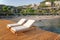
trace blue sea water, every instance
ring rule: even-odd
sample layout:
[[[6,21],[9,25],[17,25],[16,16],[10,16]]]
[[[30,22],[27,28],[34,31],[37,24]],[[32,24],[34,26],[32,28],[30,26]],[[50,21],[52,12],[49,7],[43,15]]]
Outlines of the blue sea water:
[[[43,26],[40,26],[38,27],[44,30],[51,31],[49,32],[54,32],[60,34],[60,18],[55,18],[57,19],[51,19],[47,20],[46,18],[46,20],[42,20],[40,23],[41,25],[41,22]]]

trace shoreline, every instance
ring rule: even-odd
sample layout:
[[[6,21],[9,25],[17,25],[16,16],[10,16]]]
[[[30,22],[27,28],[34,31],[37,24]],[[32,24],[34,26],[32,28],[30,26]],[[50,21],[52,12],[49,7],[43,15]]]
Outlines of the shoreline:
[[[21,18],[32,19],[39,21],[38,20],[48,19],[52,19],[59,18],[60,20],[60,16],[20,16],[16,18],[12,18],[11,20],[15,21],[19,21]]]
[[[29,15],[25,16],[22,16],[10,18],[2,18],[0,19],[12,20],[14,21],[15,20],[19,21],[21,18],[31,19],[38,20],[47,19],[51,19],[60,18],[60,16],[58,15],[47,15],[49,16],[45,15],[43,16],[35,15]]]

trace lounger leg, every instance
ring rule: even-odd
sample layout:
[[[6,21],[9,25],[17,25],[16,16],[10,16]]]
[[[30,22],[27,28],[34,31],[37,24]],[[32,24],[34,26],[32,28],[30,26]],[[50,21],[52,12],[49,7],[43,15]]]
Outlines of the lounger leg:
[[[7,26],[8,29],[12,28],[8,26]]]
[[[15,33],[15,31],[11,29],[11,32],[14,33]]]
[[[16,35],[18,35],[16,31],[15,33],[15,31],[11,29],[11,32],[15,34]]]

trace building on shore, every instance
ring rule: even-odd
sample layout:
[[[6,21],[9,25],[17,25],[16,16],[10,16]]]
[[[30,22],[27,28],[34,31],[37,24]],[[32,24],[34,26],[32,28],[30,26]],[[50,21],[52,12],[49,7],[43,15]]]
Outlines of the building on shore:
[[[45,2],[46,7],[47,6],[51,6],[51,2]]]
[[[60,7],[60,1],[54,1],[56,7]]]

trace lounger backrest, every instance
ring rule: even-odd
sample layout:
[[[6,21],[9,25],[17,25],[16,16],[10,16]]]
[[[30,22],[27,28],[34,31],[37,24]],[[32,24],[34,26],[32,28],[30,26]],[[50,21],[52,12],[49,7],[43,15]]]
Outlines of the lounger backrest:
[[[29,20],[22,26],[29,27],[36,21],[34,20]]]
[[[25,19],[20,19],[22,20],[18,21],[18,24],[22,24],[27,20]]]

